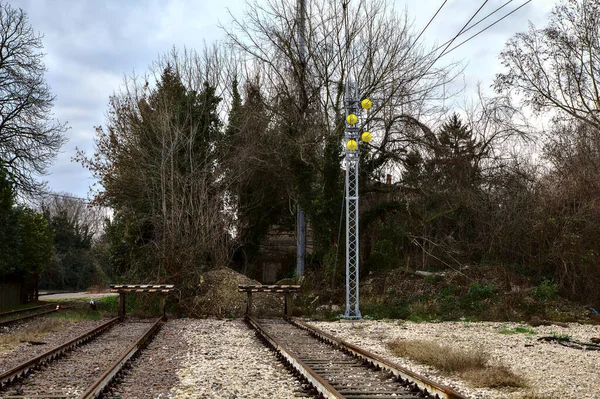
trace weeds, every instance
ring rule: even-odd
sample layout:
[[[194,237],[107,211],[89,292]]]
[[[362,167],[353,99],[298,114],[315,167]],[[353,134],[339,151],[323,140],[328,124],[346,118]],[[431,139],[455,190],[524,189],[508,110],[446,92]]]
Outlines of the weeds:
[[[559,333],[554,331],[550,331],[551,336],[554,338],[564,340],[571,340],[572,338],[571,336],[565,333]]]
[[[102,316],[100,311],[93,311],[86,309],[79,309],[75,308],[71,309],[62,310],[58,312],[52,313],[48,315],[50,318],[69,321],[88,320],[101,320]]]
[[[518,398],[519,399],[561,399],[561,397],[552,395],[536,393],[534,392],[528,392]]]
[[[41,341],[50,333],[59,331],[64,328],[67,323],[65,320],[60,320],[52,318],[48,318],[38,325],[27,330],[8,334],[0,334],[0,352],[12,349],[13,348],[23,342],[30,342],[32,341],[37,342]]]
[[[396,340],[389,343],[388,346],[396,355],[410,358],[422,363],[432,366],[447,372],[458,372],[485,367],[488,357],[481,348],[476,348],[465,350],[461,350],[445,347],[439,344],[433,342],[417,340],[413,341],[403,340]]]
[[[499,366],[491,367],[489,366],[484,368],[467,370],[461,376],[468,381],[475,387],[501,388],[502,387],[522,387],[526,385],[525,381],[522,377],[518,376],[505,366]]]
[[[395,340],[387,344],[389,348],[396,356],[407,357],[417,362],[431,366],[446,372],[457,374],[477,387],[522,387],[526,385],[525,380],[515,374],[504,365],[488,365],[489,355],[480,347],[465,349],[458,349],[438,344],[434,342],[417,340],[413,341],[401,340]]]

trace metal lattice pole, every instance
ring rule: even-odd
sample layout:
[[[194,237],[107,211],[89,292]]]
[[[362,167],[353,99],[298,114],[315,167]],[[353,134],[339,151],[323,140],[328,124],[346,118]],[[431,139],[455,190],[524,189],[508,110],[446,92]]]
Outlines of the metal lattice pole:
[[[304,94],[305,87],[306,61],[306,0],[298,0],[298,8],[299,30],[298,35],[300,60],[302,69],[300,85],[300,104],[303,112],[302,119],[302,128],[306,127],[305,119],[306,117],[306,110],[308,106],[308,100]],[[297,230],[296,251],[297,255],[296,260],[296,272],[298,279],[304,275],[305,267],[306,233],[306,227],[305,214],[298,202],[297,207],[297,217],[296,222]]]
[[[358,175],[359,163],[359,151],[357,147],[353,149],[345,146],[345,164],[346,168],[345,179],[346,211],[346,309],[343,317],[353,319],[361,319],[361,314],[359,308],[359,187]],[[345,142],[348,143],[352,141],[357,142],[359,135],[359,128],[354,124],[348,123],[348,115],[357,115],[359,111],[358,98],[358,91],[357,84],[353,82],[346,82],[346,116],[347,118],[345,136]]]

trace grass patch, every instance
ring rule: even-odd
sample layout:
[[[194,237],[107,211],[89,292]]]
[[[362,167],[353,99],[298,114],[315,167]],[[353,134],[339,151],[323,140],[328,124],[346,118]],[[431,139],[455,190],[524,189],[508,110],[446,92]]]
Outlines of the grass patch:
[[[434,367],[445,372],[457,374],[477,387],[522,387],[526,385],[525,380],[515,374],[503,365],[489,365],[489,356],[480,346],[468,349],[459,349],[442,345],[431,341],[413,340],[395,340],[388,343],[388,347],[395,355],[409,358],[417,362]]]
[[[65,326],[69,321],[51,318],[48,318],[41,323],[27,330],[9,334],[0,334],[0,352],[10,350],[23,342],[31,341],[40,342],[50,333],[59,331],[65,328]]]
[[[73,308],[71,309],[66,309],[55,312],[48,315],[52,319],[69,321],[90,320],[99,320],[103,318],[103,311],[95,311],[88,309]]]
[[[550,332],[550,333],[553,338],[564,340],[571,340],[572,338],[571,336],[565,333],[560,333],[553,331]]]
[[[475,387],[481,388],[484,387],[491,388],[514,387],[522,387],[526,385],[523,378],[514,374],[511,370],[504,366],[496,366],[492,367],[488,366],[481,369],[474,369],[468,370],[462,373],[461,376],[468,381]]]
[[[561,397],[553,395],[543,394],[532,392],[528,392],[519,397],[518,399],[561,399]]]
[[[489,358],[481,348],[476,348],[465,350],[461,350],[445,347],[434,342],[417,340],[412,341],[404,340],[396,340],[389,343],[388,346],[396,355],[410,358],[421,363],[426,364],[447,372],[458,372],[486,367],[485,366]]]
[[[538,333],[533,329],[526,326],[518,326],[512,329],[508,328],[506,325],[502,325],[500,330],[499,333],[502,334],[527,334],[534,335]]]
[[[160,305],[160,296],[156,295],[139,293],[130,293],[125,295],[125,311],[127,315],[142,317],[154,317],[161,314]],[[99,311],[115,316],[118,314],[119,308],[119,296],[109,296],[94,300]],[[172,300],[167,300],[167,311],[171,311],[174,305]]]

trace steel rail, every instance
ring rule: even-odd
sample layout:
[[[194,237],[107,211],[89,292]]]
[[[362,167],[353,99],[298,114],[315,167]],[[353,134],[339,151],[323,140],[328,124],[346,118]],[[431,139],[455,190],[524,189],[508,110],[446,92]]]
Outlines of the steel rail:
[[[163,324],[162,318],[159,318],[145,332],[130,348],[123,352],[119,359],[112,364],[103,374],[103,375],[93,382],[79,398],[80,399],[94,399],[100,396],[103,391],[111,382],[117,374],[121,371],[123,367],[146,343],[158,330]]]
[[[0,312],[0,317],[3,317],[21,313],[24,313],[33,310],[44,308],[51,306],[57,307],[55,306],[58,304],[46,304],[44,305],[34,306],[32,307],[15,310]]]
[[[118,322],[120,317],[116,317],[107,321],[107,322],[84,333],[73,339],[50,350],[11,369],[1,374],[0,375],[0,389],[17,379],[28,374],[29,371],[39,366],[54,360],[68,351],[94,338],[101,333]]]
[[[299,358],[295,354],[264,330],[258,321],[251,316],[246,316],[246,320],[252,328],[254,328],[264,341],[283,357],[286,363],[305,378],[319,393],[323,398],[329,398],[344,399],[345,397]]]
[[[17,322],[26,320],[61,310],[70,309],[75,307],[72,302],[67,302],[67,306],[59,304],[55,304],[43,305],[39,307],[34,307],[22,310],[9,311],[4,313],[5,315],[14,314],[24,313],[29,310],[52,306],[55,308],[49,310],[28,315],[12,319],[0,321],[0,327],[10,325]]]
[[[55,308],[53,309],[41,312],[12,319],[4,321],[0,321],[0,327],[6,326],[17,322],[26,320],[40,316],[51,313],[56,312],[60,309],[59,308]]]
[[[422,391],[426,392],[430,395],[436,395],[443,399],[466,399],[468,398],[448,387],[444,386],[401,366],[387,360],[378,355],[372,353],[360,348],[357,346],[325,332],[321,330],[295,318],[288,318],[289,322],[299,328],[306,330],[321,340],[344,351],[360,358],[372,365],[393,373],[395,377],[416,384]]]

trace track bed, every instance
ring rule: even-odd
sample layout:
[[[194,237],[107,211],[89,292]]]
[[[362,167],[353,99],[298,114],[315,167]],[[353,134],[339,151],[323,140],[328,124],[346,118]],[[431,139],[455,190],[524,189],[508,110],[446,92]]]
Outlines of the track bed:
[[[48,364],[41,369],[32,371],[28,376],[20,381],[10,385],[0,392],[0,398],[11,397],[78,397],[96,380],[130,347],[137,341],[152,324],[144,321],[130,321],[114,325],[111,329],[84,345],[77,347],[61,358]]]

